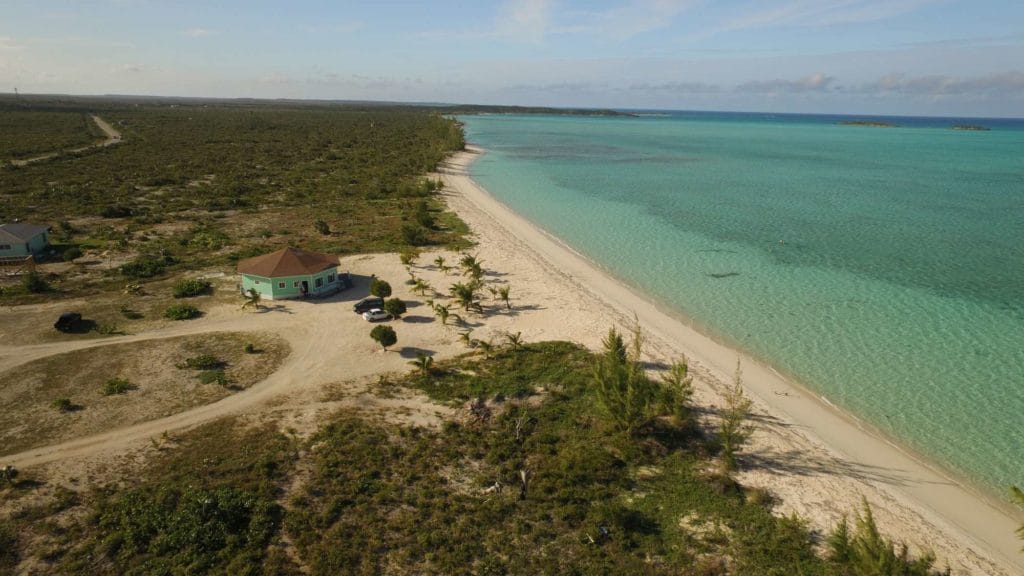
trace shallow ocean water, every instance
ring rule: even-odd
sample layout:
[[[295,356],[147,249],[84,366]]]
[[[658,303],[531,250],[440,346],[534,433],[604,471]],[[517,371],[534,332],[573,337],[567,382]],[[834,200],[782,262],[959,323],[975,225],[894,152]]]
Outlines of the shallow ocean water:
[[[987,132],[951,130],[957,119],[885,118],[901,127],[886,128],[840,125],[837,117],[694,113],[672,113],[639,118],[493,115],[463,117],[468,139],[489,152],[471,167],[471,175],[494,196],[620,278],[695,321],[704,330],[760,358],[860,418],[1002,497],[1010,483],[1024,485],[1024,121],[970,121],[994,128]]]

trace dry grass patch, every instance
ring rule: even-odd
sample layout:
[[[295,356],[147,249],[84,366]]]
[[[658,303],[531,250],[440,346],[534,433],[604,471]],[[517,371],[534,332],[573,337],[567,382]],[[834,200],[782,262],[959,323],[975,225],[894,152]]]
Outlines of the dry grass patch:
[[[254,384],[275,371],[291,350],[285,341],[273,335],[261,333],[214,333],[201,335],[114,345],[61,354],[34,361],[0,374],[0,444],[6,454],[166,416],[218,400]],[[201,370],[180,367],[188,358],[210,354],[222,363],[223,377],[205,384],[200,380]],[[133,388],[122,393],[106,394],[108,382],[115,378],[127,381]],[[53,407],[54,400],[68,398],[78,409],[64,412]],[[246,352],[246,345],[252,343],[256,353]]]

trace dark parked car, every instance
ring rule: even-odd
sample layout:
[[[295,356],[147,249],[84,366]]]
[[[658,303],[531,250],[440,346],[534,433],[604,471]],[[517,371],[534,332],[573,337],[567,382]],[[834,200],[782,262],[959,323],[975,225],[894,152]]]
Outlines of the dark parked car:
[[[371,296],[363,299],[354,304],[353,311],[357,313],[363,313],[375,308],[382,309],[384,305],[384,301],[381,297]]]
[[[82,321],[82,314],[75,312],[66,312],[61,314],[57,321],[54,323],[54,328],[62,332],[69,332],[75,329],[75,327]]]

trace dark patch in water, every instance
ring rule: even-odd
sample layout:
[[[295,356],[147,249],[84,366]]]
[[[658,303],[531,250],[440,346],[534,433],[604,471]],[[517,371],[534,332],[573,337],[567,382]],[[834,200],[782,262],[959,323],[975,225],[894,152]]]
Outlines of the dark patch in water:
[[[729,277],[738,276],[741,274],[738,272],[727,272],[725,273],[708,273],[707,275],[713,278],[720,279]]]
[[[699,252],[722,253],[726,253],[735,254],[739,252],[737,252],[732,250],[724,249],[703,249],[697,251]]]

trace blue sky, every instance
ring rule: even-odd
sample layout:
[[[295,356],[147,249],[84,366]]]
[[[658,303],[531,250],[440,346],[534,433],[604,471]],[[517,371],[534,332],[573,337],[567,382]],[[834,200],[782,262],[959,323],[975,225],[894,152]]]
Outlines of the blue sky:
[[[206,2],[158,0],[0,0],[0,92],[99,94],[106,93],[228,97],[354,99],[563,106],[1024,117],[1024,0],[519,0],[438,2],[385,0],[358,2]]]

